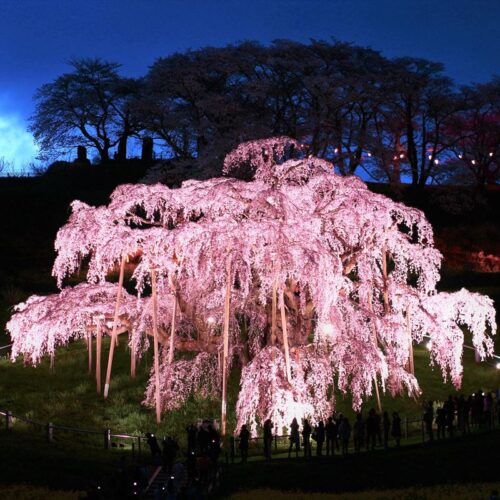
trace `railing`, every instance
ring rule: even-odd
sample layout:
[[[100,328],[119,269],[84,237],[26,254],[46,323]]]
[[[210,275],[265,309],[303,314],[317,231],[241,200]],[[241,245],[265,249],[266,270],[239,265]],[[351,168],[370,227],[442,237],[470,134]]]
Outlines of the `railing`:
[[[423,418],[402,418],[402,427],[401,446],[427,442],[429,439]],[[272,455],[282,455],[287,456],[290,448],[290,442],[288,433],[281,435],[274,435],[271,448]],[[258,437],[249,439],[248,458],[255,457],[264,456],[264,442],[263,437]],[[228,459],[233,463],[237,460],[241,460],[241,454],[239,446],[240,442],[239,438],[230,438],[229,453]],[[500,425],[497,412],[492,411],[489,422],[470,424],[468,432],[479,429],[484,427],[491,428],[495,427],[497,423]],[[376,436],[376,448],[382,449],[384,446],[384,433],[381,428],[380,437]],[[458,421],[456,414],[453,423],[453,427],[455,435],[462,433],[463,429],[458,427],[457,423]],[[334,454],[340,454],[340,439],[338,436],[334,443]],[[361,451],[369,450],[366,432],[361,447]],[[351,435],[349,441],[349,453],[354,452],[353,433],[351,429]],[[432,424],[433,436],[435,440],[437,437],[437,425],[434,420]],[[394,447],[395,441],[390,431],[388,442],[389,446]],[[316,449],[316,444],[314,440],[310,438],[311,450]],[[326,455],[326,436],[323,445],[323,456]],[[301,443],[299,456],[303,456],[303,443],[301,438]],[[290,454],[293,458],[296,455],[295,444]],[[446,433],[448,436],[448,428],[446,425]]]
[[[77,428],[62,425],[58,425],[51,422],[46,423],[31,419],[24,416],[14,414],[10,411],[0,410],[0,418],[4,417],[5,427],[6,431],[12,431],[14,427],[14,422],[19,421],[31,426],[43,432],[48,442],[52,442],[56,440],[56,434],[65,433],[95,437],[94,445],[100,440],[104,449],[110,449],[114,448],[127,449],[132,452],[133,458],[140,458],[144,444],[148,440],[145,436],[125,434],[123,433],[113,433],[110,428],[102,431]]]

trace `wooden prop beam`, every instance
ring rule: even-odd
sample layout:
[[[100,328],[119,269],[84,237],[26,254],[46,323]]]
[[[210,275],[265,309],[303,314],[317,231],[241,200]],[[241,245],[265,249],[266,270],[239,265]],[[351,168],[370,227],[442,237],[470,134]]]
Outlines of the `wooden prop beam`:
[[[291,368],[289,350],[288,336],[287,329],[287,322],[285,308],[285,302],[283,294],[283,299],[281,305],[281,318],[283,337],[283,342],[285,355],[286,373],[287,379],[290,384],[292,381],[291,372]]]
[[[227,396],[228,360],[229,338],[230,303],[232,284],[232,279],[231,260],[228,256],[227,265],[227,274],[226,291],[224,317],[223,340],[222,382],[222,396],[221,419],[221,434],[223,437],[226,433],[227,403]]]
[[[126,260],[126,255],[123,254],[120,268],[118,287],[113,323],[112,338],[111,336],[110,349],[108,359],[106,378],[104,390],[104,398],[107,399],[109,391],[109,387],[111,375],[114,352],[115,346],[117,342],[117,334],[119,314],[121,299],[124,277],[124,272]]]
[[[377,377],[375,373],[374,380],[374,385],[376,396],[378,409],[381,414],[383,412],[382,408],[380,396],[379,391]],[[371,320],[370,322],[372,330],[374,344],[378,349],[378,338],[376,328],[374,322]],[[373,311],[372,298],[371,292],[370,294],[368,303],[369,309],[372,313]]]
[[[173,298],[173,308],[171,324],[171,332],[170,337],[169,350],[168,363],[170,364],[172,363],[174,358],[175,340],[175,324],[177,305],[177,293],[174,293]]]
[[[156,413],[156,418],[158,425],[161,421],[161,412],[160,389],[160,376],[159,355],[158,332],[157,303],[157,293],[156,270],[152,268],[151,272],[152,294],[153,320],[154,351],[155,382],[155,391]]]
[[[131,351],[131,359],[130,372],[131,378],[135,378],[136,376],[136,357],[137,359],[136,353],[136,349],[135,342],[132,342]]]
[[[272,293],[272,310],[271,315],[272,313],[271,324],[271,345],[274,346],[276,342],[277,315],[277,281],[275,277],[273,284]]]
[[[98,321],[96,335],[96,385],[97,393],[100,394],[101,392],[101,361],[102,339],[102,326],[100,321]]]
[[[89,330],[87,333],[88,361],[88,369],[90,375],[92,372],[92,351],[93,347],[92,342],[92,332]]]

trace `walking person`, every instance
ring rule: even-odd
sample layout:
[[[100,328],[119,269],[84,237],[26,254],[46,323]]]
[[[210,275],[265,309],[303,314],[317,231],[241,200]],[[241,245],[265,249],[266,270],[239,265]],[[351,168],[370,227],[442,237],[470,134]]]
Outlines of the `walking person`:
[[[273,437],[273,424],[271,419],[267,419],[264,423],[264,455],[266,460],[269,461],[271,460],[271,452]]]
[[[294,418],[290,426],[290,438],[289,436],[290,443],[288,453],[288,458],[292,457],[291,456],[291,451],[295,445],[296,456],[297,458],[299,453],[300,443],[299,425],[296,418]]]
[[[153,460],[157,457],[161,457],[161,452],[157,439],[155,435],[150,433],[146,433],[145,435],[147,439],[147,443],[150,449]]]
[[[333,417],[329,417],[326,426],[325,424],[326,444],[326,456],[334,455],[335,446],[335,442],[337,437],[337,426],[334,421]]]
[[[248,430],[246,425],[242,425],[239,435],[239,447],[241,455],[241,463],[246,463],[247,461],[248,456],[249,442],[250,434]]]
[[[303,439],[304,453],[304,457],[306,458],[310,458],[311,456],[311,447],[310,438],[312,430],[312,429],[307,419],[305,419],[303,423],[303,428],[302,433]]]
[[[316,453],[318,457],[322,457],[322,452],[323,446],[325,439],[325,427],[323,421],[319,421],[318,425],[316,426],[315,431],[317,446]]]
[[[448,399],[445,403],[443,407],[445,414],[446,425],[448,432],[450,438],[453,438],[454,432],[455,408],[455,403],[451,394]]]
[[[390,431],[391,423],[389,415],[387,411],[385,411],[384,410],[382,419],[383,433],[383,439],[384,449],[387,450],[389,446],[388,444],[389,440]]]
[[[398,413],[397,412],[393,412],[392,419],[392,435],[394,439],[396,442],[396,447],[400,448],[400,442],[402,434],[401,429],[401,418],[400,418]]]
[[[351,428],[347,417],[343,417],[341,422],[339,426],[339,435],[341,443],[342,453],[343,457],[348,455],[349,438],[350,438]]]

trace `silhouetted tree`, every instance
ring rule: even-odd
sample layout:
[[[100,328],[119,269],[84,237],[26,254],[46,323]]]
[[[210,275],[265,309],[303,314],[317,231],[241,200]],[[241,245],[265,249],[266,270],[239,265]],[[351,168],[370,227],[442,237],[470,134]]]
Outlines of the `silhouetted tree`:
[[[132,79],[124,79],[118,74],[119,64],[97,59],[78,59],[71,61],[72,72],[63,74],[50,83],[40,86],[35,95],[36,109],[30,120],[30,130],[39,146],[41,156],[47,158],[68,150],[79,144],[96,149],[102,162],[110,159],[110,149],[119,145],[118,157],[125,158],[127,139],[138,130],[130,111],[130,101],[137,97],[139,90],[139,83]]]

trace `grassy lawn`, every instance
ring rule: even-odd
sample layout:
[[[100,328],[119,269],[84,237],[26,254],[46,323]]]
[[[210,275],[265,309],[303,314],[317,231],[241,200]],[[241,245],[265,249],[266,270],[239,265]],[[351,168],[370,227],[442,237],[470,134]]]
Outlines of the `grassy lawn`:
[[[25,366],[20,360],[14,363],[5,358],[0,359],[0,408],[39,421],[94,430],[102,430],[109,428],[114,432],[141,434],[151,429],[159,434],[173,434],[183,440],[185,425],[200,418],[219,417],[219,400],[193,399],[179,411],[165,415],[160,427],[155,424],[154,411],[141,405],[151,366],[151,353],[147,354],[139,364],[136,380],[129,377],[129,355],[123,338],[116,352],[109,399],[105,401],[96,393],[94,376],[87,373],[87,353],[85,345],[82,341],[60,349],[56,357],[54,373],[50,371],[48,358],[44,360],[39,367]],[[457,392],[450,383],[443,383],[439,368],[429,367],[429,354],[422,345],[415,349],[416,374],[424,394],[417,400],[406,397],[393,398],[387,394],[382,397],[383,408],[389,411],[399,411],[403,416],[419,417],[421,413],[421,401],[430,399],[440,401]],[[467,395],[478,389],[492,390],[500,386],[500,371],[485,363],[475,364],[472,351],[466,350],[464,354],[464,371],[463,390]],[[234,370],[230,381],[229,402],[229,430],[234,427],[234,407],[237,395],[239,372]],[[349,397],[337,394],[337,409],[348,414],[352,413]],[[106,342],[103,350],[103,372],[106,365],[108,344]],[[365,402],[365,410],[375,405],[374,399]]]

